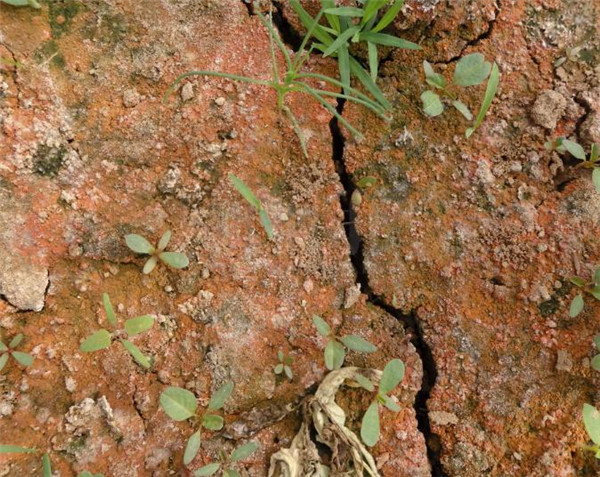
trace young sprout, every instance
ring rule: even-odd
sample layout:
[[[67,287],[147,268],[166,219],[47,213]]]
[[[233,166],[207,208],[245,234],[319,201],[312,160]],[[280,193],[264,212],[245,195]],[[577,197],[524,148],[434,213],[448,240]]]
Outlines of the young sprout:
[[[167,415],[176,421],[183,421],[193,417],[194,424],[197,429],[188,440],[184,454],[184,464],[187,465],[192,462],[199,450],[201,442],[201,433],[203,428],[212,431],[218,431],[222,429],[224,424],[224,418],[214,412],[223,408],[225,402],[230,396],[233,390],[234,386],[233,382],[229,381],[219,388],[211,398],[205,413],[197,413],[197,401],[195,395],[191,392],[185,389],[171,386],[164,390],[160,397],[160,402],[161,406]],[[211,474],[198,474],[201,475],[213,475]]]
[[[594,370],[599,371],[600,371],[600,353],[594,356],[591,361],[591,365]],[[600,334],[598,334],[594,336],[593,340],[597,351],[600,351]]]
[[[241,477],[241,474],[236,470],[231,467],[231,465],[248,458],[260,447],[258,443],[252,441],[238,447],[228,456],[222,451],[220,451],[220,462],[212,462],[202,467],[194,472],[194,477],[202,477],[211,476],[221,469],[222,469],[222,477]]]
[[[347,335],[340,337],[336,336],[332,331],[328,323],[320,317],[314,314],[313,319],[313,324],[321,336],[328,338],[328,341],[324,351],[324,358],[327,369],[331,370],[340,369],[344,362],[346,354],[346,349],[364,353],[371,353],[376,351],[377,347],[358,335]]]
[[[273,232],[271,222],[268,215],[261,202],[244,182],[239,178],[230,172],[227,176],[236,189],[249,204],[256,209],[259,214],[260,221],[269,239],[273,239]]]
[[[293,375],[291,367],[293,363],[293,358],[290,356],[286,356],[280,349],[277,354],[278,359],[279,363],[274,367],[274,373],[277,375],[285,374],[289,380],[293,380]]]
[[[427,83],[438,91],[428,90],[422,93],[421,97],[424,112],[429,116],[434,117],[444,113],[444,104],[440,96],[445,97],[448,102],[469,121],[473,121],[473,115],[468,106],[459,100],[457,92],[458,87],[467,87],[481,84],[489,77],[483,100],[476,118],[472,126],[465,131],[468,139],[481,124],[496,94],[499,81],[499,70],[497,64],[485,61],[485,57],[479,53],[474,53],[461,58],[457,63],[452,82],[448,83],[444,76],[434,70],[432,65],[426,61],[422,62]]]
[[[137,335],[146,331],[152,328],[154,324],[154,317],[147,315],[141,315],[125,321],[124,329],[117,332],[121,337],[118,338],[123,346],[138,364],[147,369],[151,367],[151,361],[130,341],[122,337],[124,333],[129,337]],[[112,334],[107,330],[103,328],[87,337],[80,346],[81,352],[92,352],[107,348],[111,346],[113,338]],[[108,322],[114,328],[117,324],[117,320],[108,293],[103,293],[103,304]]]
[[[164,251],[171,237],[171,231],[167,230],[160,239],[156,247],[152,246],[149,241],[142,236],[135,234],[129,234],[125,236],[127,246],[133,251],[140,254],[151,255],[143,267],[143,274],[149,274],[155,267],[159,260],[168,265],[174,268],[179,269],[186,268],[189,264],[189,260],[185,254],[176,252],[168,252]]]
[[[600,413],[594,406],[587,404],[584,404],[582,414],[585,428],[588,434],[589,438],[593,441],[594,445],[584,447],[588,450],[594,452],[597,459],[600,459]]]
[[[351,198],[351,202],[353,206],[358,207],[362,202],[362,197],[365,192],[369,189],[374,186],[377,181],[376,177],[370,176],[365,176],[359,180],[356,184],[356,189],[352,193]]]
[[[592,180],[596,189],[600,194],[600,149],[599,145],[595,143],[591,145],[589,159],[587,156],[584,149],[581,145],[574,141],[569,140],[565,138],[560,137],[552,141],[547,142],[543,145],[550,151],[555,150],[563,155],[566,151],[581,162],[574,167],[577,168],[581,168],[592,169]]]
[[[574,276],[570,278],[570,282],[581,290],[573,299],[570,306],[570,312],[569,310],[570,317],[575,317],[579,315],[584,308],[584,295],[588,294],[594,297],[595,299],[600,301],[600,267],[598,267],[594,274],[593,280],[589,282],[580,277]]]
[[[27,353],[13,350],[22,342],[24,337],[23,333],[19,333],[11,340],[8,346],[1,341],[0,342],[0,372],[4,367],[11,355],[17,362],[26,367],[30,366],[34,362],[34,357]]]
[[[399,359],[395,359],[387,363],[383,371],[375,397],[365,413],[362,420],[361,429],[361,437],[364,443],[368,446],[374,446],[378,441],[380,437],[380,428],[379,411],[381,404],[393,412],[399,412],[400,408],[389,394],[404,378],[405,370],[405,364]],[[375,388],[372,382],[367,378],[359,374],[354,377],[359,385],[368,391],[373,392]]]

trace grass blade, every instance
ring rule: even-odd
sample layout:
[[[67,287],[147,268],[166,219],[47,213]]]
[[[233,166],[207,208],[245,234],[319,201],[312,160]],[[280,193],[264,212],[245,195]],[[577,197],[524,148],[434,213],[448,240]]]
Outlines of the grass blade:
[[[404,0],[396,0],[393,6],[389,8],[387,12],[384,15],[379,22],[371,31],[375,32],[379,32],[389,25],[394,19],[402,8],[404,4]]]
[[[336,52],[344,45],[347,47],[348,40],[355,34],[359,31],[359,26],[354,26],[344,31],[327,47],[323,53],[324,57],[330,56],[332,53]]]
[[[385,109],[389,109],[391,105],[384,96],[382,92],[379,88],[373,81],[370,76],[363,68],[357,60],[351,56],[350,59],[350,68],[353,75],[358,78],[360,82],[364,85],[367,90]]]
[[[419,50],[423,49],[417,44],[391,35],[380,33],[367,32],[361,34],[361,39],[386,46],[401,48],[406,49]]]
[[[340,75],[341,82],[343,83],[345,88],[350,86],[350,73],[349,60],[350,56],[349,54],[347,45],[344,44],[339,47],[338,52],[338,63]]]
[[[494,63],[490,74],[483,100],[474,125],[466,131],[466,136],[468,139],[481,124],[496,94],[499,82],[499,70],[497,64]]]
[[[292,124],[294,130],[300,142],[301,148],[305,158],[309,158],[308,153],[304,137],[297,120],[288,106],[284,105],[284,107],[282,108],[290,120]]]
[[[378,53],[376,44],[372,42],[367,42],[368,46],[368,51],[369,67],[372,81],[376,83],[378,71]]]

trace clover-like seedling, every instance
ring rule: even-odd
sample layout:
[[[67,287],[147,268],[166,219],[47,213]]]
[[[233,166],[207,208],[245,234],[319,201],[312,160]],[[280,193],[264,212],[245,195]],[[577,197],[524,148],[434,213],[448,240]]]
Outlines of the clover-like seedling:
[[[489,77],[482,103],[472,126],[465,131],[468,139],[481,124],[496,94],[499,81],[499,70],[497,64],[485,61],[485,57],[479,53],[474,53],[461,58],[457,63],[452,82],[448,83],[446,79],[442,74],[435,72],[432,65],[424,60],[423,65],[427,83],[438,91],[428,90],[421,94],[424,113],[431,117],[440,116],[444,111],[445,107],[440,94],[447,101],[469,121],[472,121],[474,116],[467,105],[459,100],[457,91],[462,87],[475,86],[481,84]]]
[[[233,382],[229,381],[220,387],[210,399],[206,412],[202,413],[198,413],[197,401],[195,395],[188,390],[174,386],[169,387],[162,392],[160,398],[160,402],[161,406],[167,415],[176,421],[183,421],[192,418],[194,419],[194,424],[198,429],[188,440],[184,454],[184,464],[187,465],[195,458],[199,450],[201,442],[201,434],[203,428],[211,431],[218,431],[222,429],[224,424],[224,418],[214,412],[222,409],[226,401],[230,396],[233,390],[234,386]],[[212,475],[210,474],[199,474],[202,475]]]
[[[590,439],[595,445],[584,447],[588,450],[594,452],[597,459],[600,459],[600,413],[594,406],[587,404],[584,404],[582,414],[585,428]]]
[[[584,295],[588,294],[594,297],[595,299],[600,301],[600,267],[598,267],[594,274],[593,280],[589,282],[580,277],[574,276],[569,279],[571,283],[578,287],[581,291],[575,296],[571,302],[569,311],[570,317],[575,317],[579,315],[584,308]]]
[[[35,0],[0,0],[1,3],[5,3],[12,6],[22,7],[23,6],[28,6],[36,9],[40,9],[41,5]]]
[[[356,189],[352,192],[351,199],[351,204],[356,207],[360,206],[362,202],[362,198],[364,193],[369,189],[374,186],[377,181],[376,177],[370,176],[365,176],[359,180],[356,184]]]
[[[150,255],[143,268],[143,274],[149,274],[155,267],[159,260],[173,268],[182,269],[189,265],[189,260],[185,254],[177,252],[168,252],[164,251],[172,235],[170,230],[167,230],[160,239],[156,247],[152,246],[149,241],[142,236],[137,234],[129,234],[125,236],[127,246],[134,252],[145,255]]]
[[[11,355],[17,362],[26,367],[30,366],[34,362],[34,357],[27,353],[13,350],[22,342],[24,337],[23,333],[19,333],[11,340],[8,346],[1,341],[0,342],[0,372],[4,367]]]
[[[380,379],[376,396],[368,408],[363,417],[361,427],[361,437],[364,443],[369,446],[374,446],[378,441],[380,437],[380,427],[379,410],[381,405],[393,412],[399,412],[400,408],[389,394],[404,378],[405,370],[405,366],[402,360],[398,359],[394,359],[386,364]],[[373,392],[376,388],[369,379],[359,374],[354,377],[358,384],[369,392]]]
[[[582,161],[575,166],[576,169],[581,168],[592,169],[592,181],[597,191],[600,193],[600,146],[595,143],[591,145],[589,159],[584,149],[579,143],[565,138],[560,137],[552,141],[547,142],[543,145],[550,151],[555,150],[561,154],[567,152],[577,159]]]
[[[230,172],[228,178],[236,189],[249,204],[254,208],[255,208],[259,215],[260,221],[269,239],[273,239],[273,232],[271,222],[268,215],[261,202],[254,194],[248,186],[239,178]]]
[[[127,339],[122,336],[125,334],[129,337],[134,336],[144,332],[152,328],[154,324],[154,317],[149,315],[142,315],[126,320],[124,324],[124,330],[119,330],[114,333],[124,347],[138,364],[147,369],[151,367],[151,360],[142,353],[137,346]],[[113,339],[113,335],[107,330],[103,328],[87,337],[80,346],[81,352],[93,352],[111,347]],[[108,294],[104,292],[103,297],[103,304],[107,319],[110,325],[114,328],[117,324],[117,319]]]
[[[403,7],[404,0],[395,0],[386,12],[380,18],[379,13],[388,5],[388,0],[365,0],[362,5],[337,7],[335,0],[321,0],[323,11],[329,26],[319,25],[319,19],[311,17],[302,6],[298,0],[290,0],[290,3],[303,25],[312,32],[317,41],[311,47],[318,50],[325,56],[337,57],[340,79],[345,87],[350,87],[350,76],[356,77],[374,97],[387,107],[389,103],[384,99],[380,89],[376,85],[379,63],[378,46],[386,46],[416,50],[421,50],[420,46],[412,42],[380,32],[390,25]],[[351,45],[361,43],[366,44],[368,55],[369,73],[367,73],[358,60],[350,54]]]
[[[285,374],[289,380],[293,380],[293,375],[291,367],[293,363],[293,358],[290,356],[286,356],[280,349],[277,354],[278,359],[279,363],[274,367],[274,373],[277,375]]]
[[[327,369],[331,370],[340,369],[344,362],[346,354],[346,349],[364,353],[371,353],[376,351],[377,347],[358,335],[347,335],[340,337],[336,336],[332,331],[328,323],[320,317],[314,314],[313,319],[313,323],[319,334],[324,337],[329,338],[324,351],[324,358]]]
[[[211,476],[220,470],[222,470],[222,477],[241,477],[241,475],[238,471],[231,467],[231,465],[248,458],[261,446],[256,442],[252,441],[238,447],[228,456],[222,451],[220,451],[220,462],[212,462],[202,467],[194,472],[194,477],[204,477]]]

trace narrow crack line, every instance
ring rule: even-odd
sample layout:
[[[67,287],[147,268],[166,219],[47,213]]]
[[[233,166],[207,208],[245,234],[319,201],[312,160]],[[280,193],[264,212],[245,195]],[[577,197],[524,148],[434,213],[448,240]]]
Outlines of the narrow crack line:
[[[19,63],[15,54],[12,48],[6,43],[0,41],[0,46],[2,46],[8,51],[11,56],[11,59],[14,64],[13,66],[13,70],[11,74],[17,90],[17,100],[20,105],[21,90],[21,86],[18,73]]]
[[[584,114],[580,117],[578,119],[575,125],[574,129],[574,133],[580,141],[580,143],[583,142],[581,136],[581,129],[584,122],[587,119],[588,115],[592,113],[592,109],[588,102],[578,96],[576,96],[572,99],[580,106],[584,109]]]
[[[345,140],[337,118],[333,117],[329,124],[332,137],[332,159],[345,193],[340,195],[340,202],[344,215],[343,223],[350,249],[350,259],[356,274],[356,280],[369,302],[396,318],[408,331],[411,337],[411,342],[415,348],[421,360],[423,368],[423,376],[420,390],[417,392],[414,403],[418,430],[423,434],[426,444],[428,460],[432,471],[432,477],[446,477],[441,464],[439,437],[432,432],[427,407],[427,403],[437,378],[437,371],[432,351],[425,339],[422,328],[414,312],[407,314],[387,303],[383,297],[374,293],[370,285],[368,274],[364,261],[364,243],[354,223],[357,215],[352,205],[351,198],[352,194],[357,188],[346,166],[344,159]],[[343,113],[345,99],[339,99],[336,108],[339,114]]]

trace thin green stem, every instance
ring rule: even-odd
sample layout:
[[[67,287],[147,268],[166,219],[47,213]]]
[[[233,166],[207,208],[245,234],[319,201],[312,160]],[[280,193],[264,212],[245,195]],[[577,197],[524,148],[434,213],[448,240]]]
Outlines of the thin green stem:
[[[298,122],[296,118],[288,106],[284,105],[282,109],[286,114],[290,120],[292,124],[294,130],[300,142],[301,148],[305,157],[308,158],[308,153],[304,137],[301,130]]]
[[[330,91],[320,90],[319,93],[320,95],[325,96],[339,98],[354,102],[362,105],[371,110],[379,117],[387,121],[392,119],[386,116],[378,105],[374,105],[368,102],[353,96],[348,95],[341,93],[332,92]]]
[[[362,134],[356,129],[346,120],[342,117],[334,107],[323,98],[314,90],[308,87],[304,89],[304,93],[305,92],[313,97],[334,116],[351,132],[351,134],[357,138],[363,138]]]
[[[166,101],[173,92],[179,83],[184,79],[191,76],[206,76],[221,77],[237,81],[253,84],[273,87],[273,83],[269,81],[256,79],[243,76],[219,72],[207,71],[192,71],[180,75],[171,85],[163,97],[163,102]]]
[[[304,50],[308,41],[312,35],[320,20],[325,10],[321,9],[318,14],[315,18],[310,28],[305,35],[296,55],[293,62],[291,70],[296,73],[299,70],[303,63],[302,59],[303,57]]]
[[[285,58],[288,70],[292,69],[292,62],[289,54],[286,48],[281,39],[275,30],[270,22],[259,12],[256,12],[261,22],[267,29],[270,35],[273,39]]]

